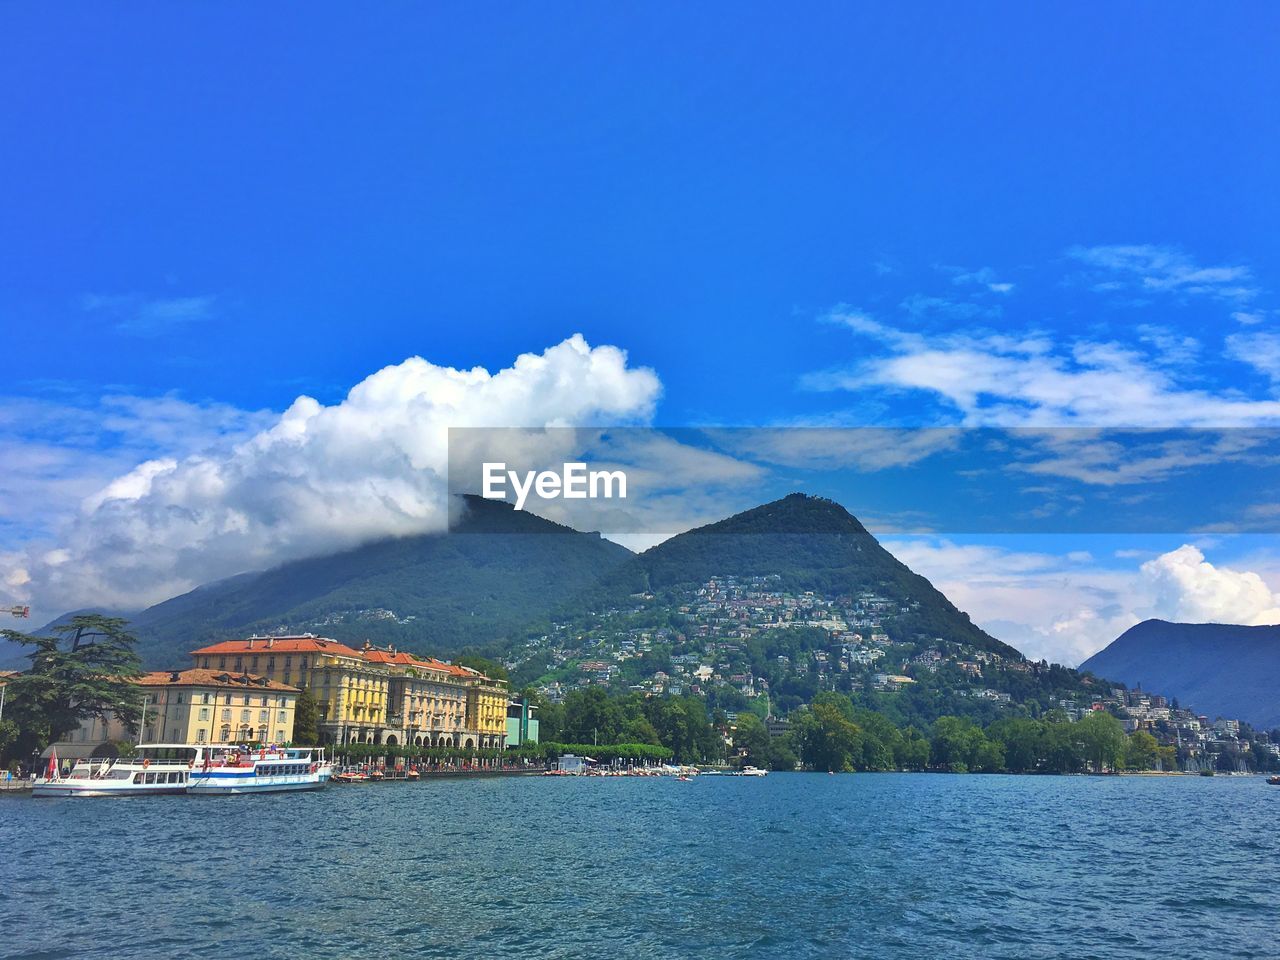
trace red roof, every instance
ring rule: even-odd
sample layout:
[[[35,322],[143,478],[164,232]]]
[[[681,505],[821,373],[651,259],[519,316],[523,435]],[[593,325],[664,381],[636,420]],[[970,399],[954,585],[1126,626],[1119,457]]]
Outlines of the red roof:
[[[183,671],[153,671],[131,679],[135,683],[147,686],[195,686],[246,689],[263,689],[277,691],[299,692],[299,688],[279,682],[248,674],[237,675],[225,671],[206,669],[192,669]]]
[[[328,653],[355,658],[360,658],[361,652],[332,639],[310,636],[295,636],[293,637],[257,637],[240,640],[224,641],[193,651],[191,655],[235,655],[265,653],[299,653],[303,652]]]
[[[386,650],[371,649],[363,651],[364,658],[370,662],[402,665],[435,670],[457,676],[486,679],[482,674],[470,669],[431,658],[416,657],[402,651],[393,652]]]

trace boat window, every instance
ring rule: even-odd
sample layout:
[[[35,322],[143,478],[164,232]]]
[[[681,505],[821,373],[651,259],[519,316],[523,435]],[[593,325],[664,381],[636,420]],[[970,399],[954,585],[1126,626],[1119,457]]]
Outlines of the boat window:
[[[133,775],[133,783],[138,784],[143,783],[144,779],[143,774],[139,772]]]
[[[147,773],[145,779],[145,784],[154,784],[156,781],[156,773]]]

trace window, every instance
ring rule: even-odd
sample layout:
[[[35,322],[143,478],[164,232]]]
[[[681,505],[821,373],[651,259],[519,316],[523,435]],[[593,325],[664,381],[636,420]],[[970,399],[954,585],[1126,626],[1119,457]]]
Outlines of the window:
[[[244,664],[243,657],[237,656],[235,659],[234,669],[236,673],[244,673]]]
[[[181,705],[184,701],[184,695],[180,692],[176,694],[176,703]]]
[[[224,721],[231,721],[231,713],[230,709],[222,709],[221,719]]]
[[[197,730],[197,742],[201,743],[205,742],[206,738],[206,731],[203,727]]]
[[[269,711],[265,710],[259,710],[259,722],[264,723],[268,722],[269,716]]]
[[[214,695],[207,693],[203,695],[203,703],[208,704],[214,704]]]
[[[207,721],[209,718],[209,709],[206,707],[200,709],[198,713],[198,719],[202,721]]]
[[[275,659],[274,655],[267,658],[267,669],[269,673],[273,673],[275,668]]]
[[[240,718],[242,723],[248,723],[250,719],[250,711],[246,709],[241,711],[241,715]]]
[[[230,726],[224,724],[220,730],[220,740],[224,742],[228,741],[230,738]]]
[[[287,720],[287,713],[285,710],[281,710],[278,712],[277,723],[285,723]]]
[[[227,657],[223,656],[219,658],[219,662],[218,669],[225,670],[227,665]]]
[[[259,657],[256,655],[251,658],[250,666],[251,670],[256,672],[258,668],[259,664]]]

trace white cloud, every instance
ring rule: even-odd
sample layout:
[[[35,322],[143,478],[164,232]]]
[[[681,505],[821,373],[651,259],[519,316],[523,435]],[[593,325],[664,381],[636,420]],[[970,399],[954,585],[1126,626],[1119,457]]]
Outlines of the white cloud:
[[[1238,333],[1230,335],[1225,340],[1226,356],[1248,364],[1269,378],[1273,385],[1280,385],[1280,334],[1261,332],[1254,333]]]
[[[79,510],[83,501],[142,461],[163,457],[181,458],[228,448],[267,426],[273,416],[265,411],[246,411],[223,403],[186,401],[174,394],[148,398],[115,392],[95,397],[67,383],[50,383],[39,396],[0,398],[0,458],[7,468],[0,472],[0,528],[6,528],[10,543],[49,532]]]
[[[110,295],[89,294],[80,299],[84,311],[109,318],[117,331],[141,337],[152,337],[189,324],[213,319],[215,298],[211,296],[153,297],[138,294]]]
[[[1068,255],[1092,270],[1092,286],[1099,291],[1126,289],[1156,294],[1174,294],[1208,296],[1231,301],[1246,301],[1257,294],[1249,267],[1240,265],[1208,267],[1198,264],[1182,251],[1172,247],[1145,244],[1141,245],[1107,245],[1070,248]]]
[[[177,456],[156,456],[96,491],[50,546],[30,545],[18,562],[10,555],[0,577],[26,580],[24,595],[52,613],[90,603],[126,607],[149,604],[221,576],[349,546],[374,538],[443,529],[447,521],[445,486],[448,426],[535,426],[646,422],[662,389],[654,371],[629,366],[624,351],[607,346],[593,348],[577,335],[539,354],[524,354],[500,372],[442,367],[416,357],[378,371],[353,388],[342,402],[328,407],[303,395],[267,426],[228,449]]]
[[[1147,347],[1083,339],[1059,346],[1037,331],[1019,337],[978,330],[932,335],[899,330],[864,313],[841,307],[824,318],[880,343],[882,351],[851,366],[810,374],[801,384],[822,390],[917,392],[942,402],[966,426],[1029,427],[1076,426],[1099,427],[1235,427],[1280,424],[1280,400],[1251,398],[1234,391],[1215,393],[1186,383],[1177,363],[1170,363],[1169,350],[1183,351],[1176,359],[1183,362],[1196,345],[1185,338],[1174,341],[1151,333]]]
[[[1061,556],[1045,552],[1026,552],[985,545],[961,545],[931,537],[884,541],[887,548],[911,567],[934,582],[954,603],[995,636],[1016,646],[1029,657],[1077,665],[1142,619],[1155,618],[1187,622],[1280,623],[1280,598],[1262,574],[1212,565],[1197,546],[1186,544],[1136,566],[1108,567],[1091,563],[1091,557],[1071,551]],[[1132,550],[1116,550],[1112,555],[1127,561],[1149,556]]]
[[[952,283],[958,285],[976,285],[994,293],[1007,294],[1014,290],[1015,283],[998,281],[996,272],[991,267],[983,267],[976,270],[966,270],[962,268],[950,267],[943,267],[942,269],[952,275]]]
[[[1280,598],[1258,573],[1214,566],[1206,560],[1201,550],[1189,543],[1143,564],[1140,570],[1155,590],[1155,604],[1168,613],[1169,619],[1196,622],[1238,623],[1252,625],[1280,623]]]

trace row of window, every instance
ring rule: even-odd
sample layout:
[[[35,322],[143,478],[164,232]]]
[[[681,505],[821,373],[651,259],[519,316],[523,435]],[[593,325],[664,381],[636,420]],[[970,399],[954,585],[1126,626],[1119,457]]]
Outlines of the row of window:
[[[270,766],[260,765],[256,768],[255,773],[258,776],[268,776],[301,775],[309,772],[310,764],[288,764],[286,765],[274,765]]]
[[[182,771],[173,772],[139,772],[134,774],[133,784],[182,784],[187,782],[187,773]]]

